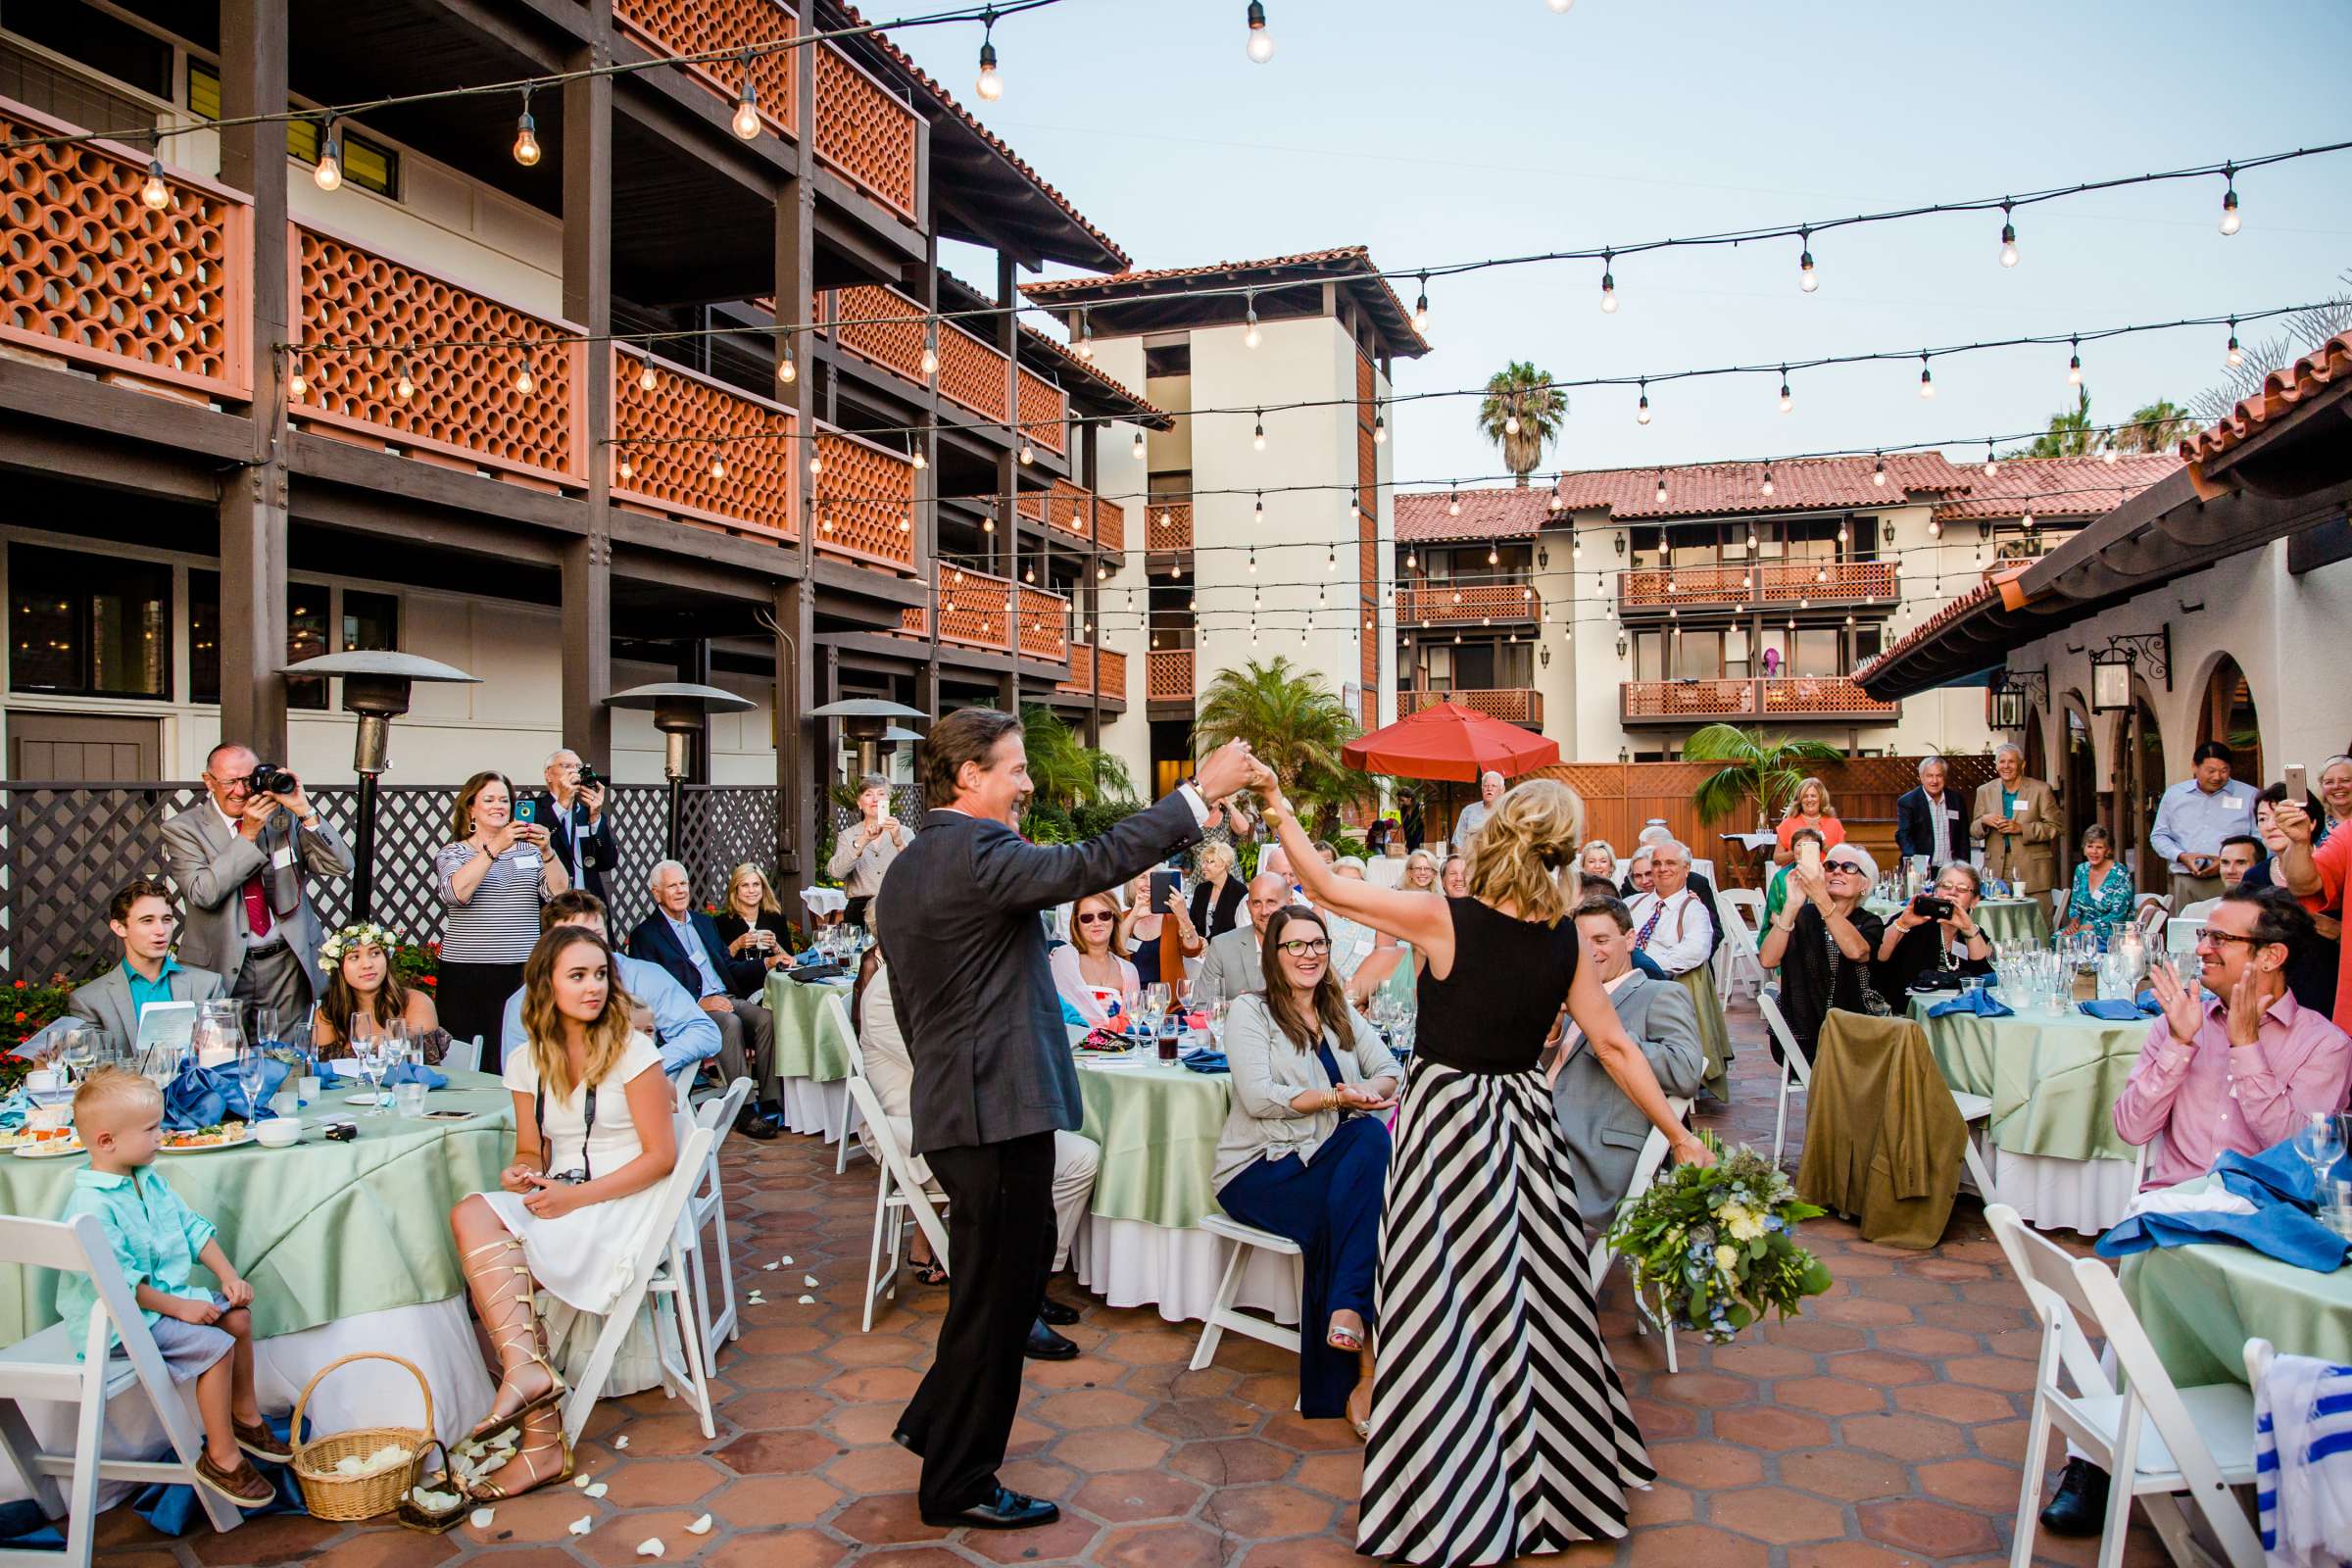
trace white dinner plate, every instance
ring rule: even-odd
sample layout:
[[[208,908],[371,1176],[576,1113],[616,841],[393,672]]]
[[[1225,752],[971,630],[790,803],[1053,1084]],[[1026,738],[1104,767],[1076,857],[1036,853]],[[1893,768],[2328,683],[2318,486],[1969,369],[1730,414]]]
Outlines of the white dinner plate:
[[[86,1147],[74,1140],[47,1140],[40,1143],[20,1145],[11,1151],[15,1157],[32,1159],[58,1158],[86,1152]]]
[[[194,1146],[175,1147],[166,1144],[159,1147],[159,1154],[191,1154],[211,1152],[245,1147],[256,1144],[258,1140],[249,1123],[240,1136],[218,1143]]]

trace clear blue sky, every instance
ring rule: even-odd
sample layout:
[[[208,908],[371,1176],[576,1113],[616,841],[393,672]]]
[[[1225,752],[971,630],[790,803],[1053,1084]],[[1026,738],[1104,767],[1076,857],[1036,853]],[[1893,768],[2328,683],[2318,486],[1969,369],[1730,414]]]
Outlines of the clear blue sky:
[[[1540,0],[1267,2],[1277,56],[1263,68],[1245,59],[1244,0],[1067,0],[998,26],[1005,94],[992,107],[973,94],[978,26],[908,28],[896,37],[1147,269],[1365,243],[1385,269],[1792,221],[2212,162],[2352,136],[2341,84],[2352,56],[2352,6],[2331,0],[2098,5],[1992,0],[1961,10],[1895,4],[1763,5],[1751,0],[1582,0],[1560,17]],[[2020,214],[2021,266],[1997,266],[1998,214],[1958,215],[1826,236],[1814,245],[1824,286],[1799,294],[1794,243],[1636,258],[1616,267],[1621,312],[1599,314],[1597,265],[1551,263],[1433,283],[1432,355],[1398,366],[1401,393],[1476,385],[1513,357],[1563,377],[1620,374],[2073,330],[2321,300],[2352,263],[2352,152],[2255,172],[2239,181],[2243,231],[2221,237],[2219,178],[2080,198]],[[1938,360],[1933,403],[1916,397],[1917,364],[1832,368],[1794,378],[1795,412],[1778,412],[1775,381],[1731,378],[1653,390],[1654,423],[1636,426],[1632,392],[1580,392],[1546,467],[1676,463],[2023,431],[2072,403],[2063,345]],[[2094,418],[2118,418],[2157,395],[2184,402],[2219,379],[2220,328],[2127,338],[2083,351]],[[1500,471],[1464,399],[1403,407],[1392,421],[1400,482]]]

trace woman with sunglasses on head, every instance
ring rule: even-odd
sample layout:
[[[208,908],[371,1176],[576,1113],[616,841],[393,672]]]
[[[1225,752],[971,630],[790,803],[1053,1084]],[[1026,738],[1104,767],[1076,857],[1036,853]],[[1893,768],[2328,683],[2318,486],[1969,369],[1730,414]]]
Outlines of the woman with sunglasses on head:
[[[1759,946],[1759,963],[1781,971],[1780,1005],[1794,1041],[1808,1064],[1828,1010],[1835,1008],[1886,1016],[1891,1009],[1874,982],[1873,962],[1886,934],[1883,919],[1862,906],[1879,875],[1875,860],[1857,845],[1843,844],[1831,848],[1816,866],[1801,857],[1789,869],[1789,901],[1771,921]],[[1772,1045],[1776,1063],[1781,1054],[1776,1040]]]
[[[1141,984],[1137,967],[1124,956],[1116,934],[1121,912],[1114,896],[1106,892],[1085,895],[1072,906],[1068,943],[1052,951],[1048,959],[1058,994],[1092,1027],[1123,1028],[1135,1009]]]

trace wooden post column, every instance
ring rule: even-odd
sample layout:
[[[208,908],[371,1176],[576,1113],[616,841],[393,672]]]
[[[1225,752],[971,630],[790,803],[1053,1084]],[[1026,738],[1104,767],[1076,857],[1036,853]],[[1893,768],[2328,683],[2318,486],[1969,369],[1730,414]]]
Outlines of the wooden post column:
[[[806,458],[812,452],[817,397],[813,373],[804,373],[791,384],[774,386],[771,395],[796,413],[795,471],[810,501],[797,510],[797,577],[774,585],[771,608],[777,636],[775,709],[778,854],[777,868],[788,908],[799,908],[799,894],[819,875],[815,766],[804,714],[811,705],[814,641],[812,572],[814,514]],[[773,250],[775,322],[782,326],[802,324],[808,315],[814,288],[813,194],[816,49],[803,46],[791,52],[795,74],[795,174],[779,188],[775,207]],[[809,340],[796,334],[795,355],[813,372],[815,356],[800,352]]]
[[[588,466],[586,493],[589,532],[562,547],[562,710],[564,743],[609,777],[611,765],[611,712],[602,700],[611,693],[612,632],[611,608],[612,349],[601,340],[587,344],[583,420]],[[563,294],[564,315],[598,339],[612,331],[612,79],[600,74],[564,83]],[[590,43],[565,63],[574,71],[611,63],[612,0],[589,0]]]

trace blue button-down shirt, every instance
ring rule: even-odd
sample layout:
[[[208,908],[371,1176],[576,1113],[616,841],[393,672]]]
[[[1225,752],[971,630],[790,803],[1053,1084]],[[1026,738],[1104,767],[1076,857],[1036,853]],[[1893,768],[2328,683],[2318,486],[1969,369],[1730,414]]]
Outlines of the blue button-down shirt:
[[[171,977],[181,969],[175,958],[168,955],[154,981],[148,981],[125,958],[122,965],[129,991],[133,1027],[146,1006],[155,1003],[172,1001]]]
[[[718,1054],[721,1042],[717,1024],[662,965],[617,954],[612,955],[620,986],[635,1000],[645,1004],[653,1014],[657,1041],[665,1073],[674,1077]],[[508,999],[502,1018],[502,1054],[512,1054],[527,1048],[522,1019],[524,993],[518,989]]]
[[[215,1238],[218,1228],[187,1205],[150,1166],[126,1174],[105,1173],[86,1167],[77,1172],[60,1220],[70,1221],[83,1213],[96,1215],[115,1258],[133,1294],[141,1284],[168,1295],[209,1302],[211,1294],[188,1283],[198,1255]],[[86,1344],[90,1315],[98,1301],[89,1274],[69,1272],[59,1275],[57,1308],[78,1352]],[[141,1308],[143,1320],[152,1326],[162,1314]],[[119,1338],[110,1331],[109,1347]]]
[[[726,989],[697,933],[691,916],[685,921],[663,914],[682,950],[702,978],[701,997],[726,994]]]
[[[2230,780],[2216,793],[2206,794],[2192,777],[2170,786],[2161,797],[2149,839],[2150,846],[2175,870],[2187,874],[2180,859],[2184,855],[2217,856],[2223,838],[2254,834],[2255,789],[2244,782]]]

